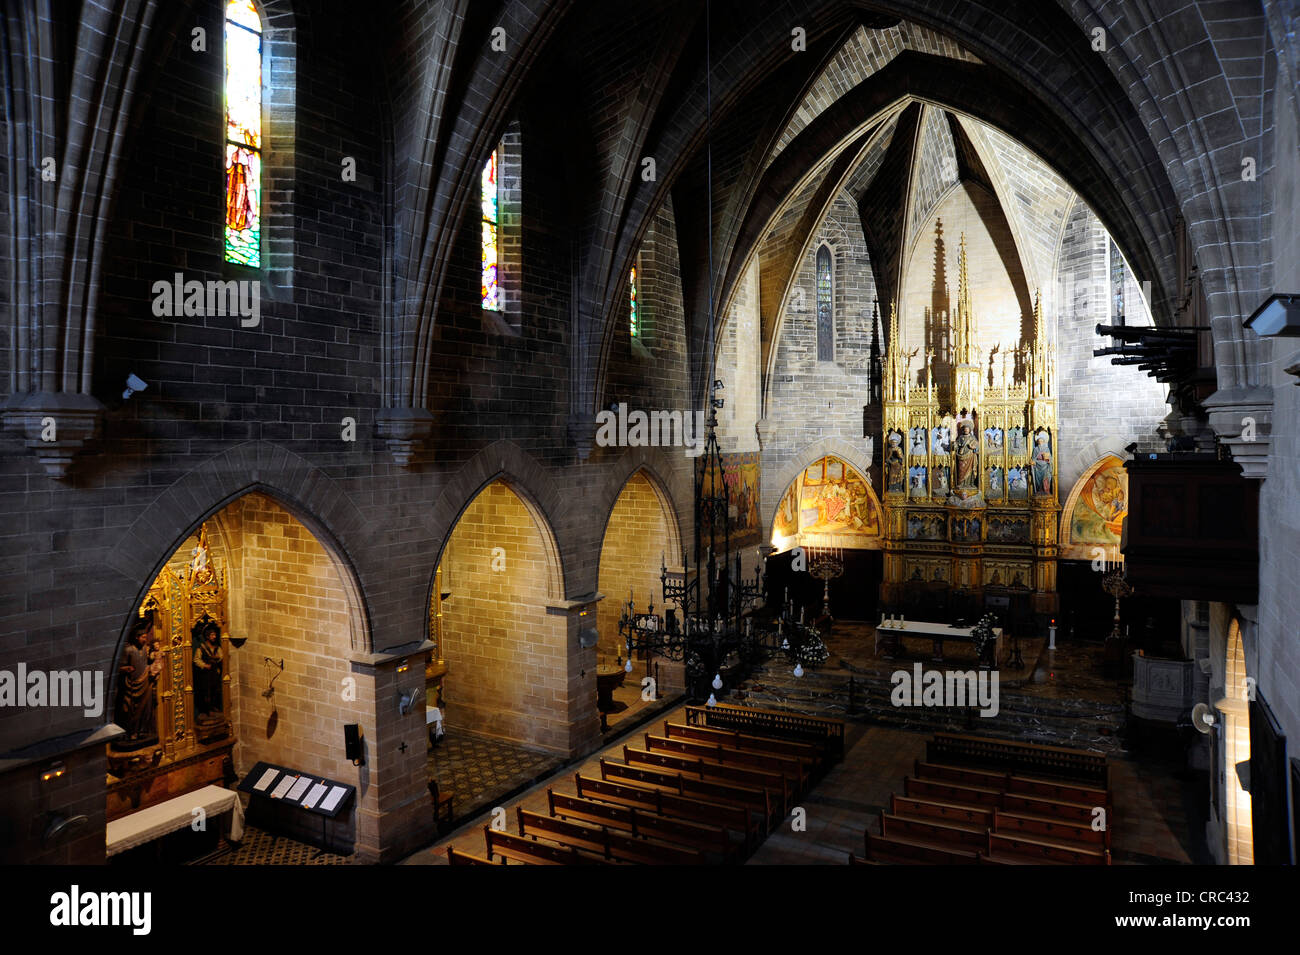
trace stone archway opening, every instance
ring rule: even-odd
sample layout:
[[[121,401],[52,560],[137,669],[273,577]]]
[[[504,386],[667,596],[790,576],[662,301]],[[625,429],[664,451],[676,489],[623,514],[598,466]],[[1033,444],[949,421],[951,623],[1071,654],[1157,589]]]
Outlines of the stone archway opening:
[[[264,762],[316,779],[357,786],[356,798],[338,816],[327,821],[276,817],[277,831],[346,855],[356,846],[358,810],[364,804],[369,772],[344,756],[344,725],[373,723],[371,704],[351,673],[350,658],[366,631],[365,614],[345,559],[275,497],[257,490],[241,495],[205,519],[167,557],[126,624],[110,706],[125,735],[108,744],[107,819],[111,821],[210,786],[230,785]],[[227,830],[213,825],[208,839],[167,846],[181,858],[196,849],[226,849],[218,837]],[[234,851],[257,854],[260,843],[256,838]],[[250,803],[250,824],[267,823]]]
[[[541,508],[503,477],[482,487],[460,515],[439,558],[430,603],[430,635],[436,645],[427,685],[430,726],[429,776],[441,797],[451,796],[450,812],[456,819],[470,815],[504,793],[554,768],[572,749],[575,691],[567,615],[553,612],[564,596],[558,547]]]
[[[636,655],[631,673],[626,673],[627,647],[618,630],[620,618],[627,612],[648,613],[652,604],[656,613],[663,613],[661,570],[664,566],[677,567],[681,562],[682,544],[676,515],[668,495],[658,481],[643,468],[633,473],[623,486],[607,519],[601,546],[597,589],[606,596],[597,606],[597,675],[599,704],[605,727],[611,729],[657,699],[678,694],[684,687],[684,668],[682,663],[642,654]],[[653,680],[653,694],[644,693],[646,677]]]

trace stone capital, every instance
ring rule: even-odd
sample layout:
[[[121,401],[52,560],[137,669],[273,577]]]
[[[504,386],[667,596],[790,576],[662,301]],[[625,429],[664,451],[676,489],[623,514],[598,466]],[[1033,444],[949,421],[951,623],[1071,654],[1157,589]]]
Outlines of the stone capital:
[[[396,407],[381,409],[376,416],[377,434],[385,439],[388,449],[398,466],[404,468],[409,466],[412,458],[432,433],[434,418],[432,413],[422,408]]]
[[[105,410],[104,406],[93,396],[75,393],[55,392],[40,392],[27,395],[13,395],[0,409],[5,429],[19,433],[24,437],[25,445],[36,457],[49,476],[57,480],[66,480],[74,456],[99,434]]]

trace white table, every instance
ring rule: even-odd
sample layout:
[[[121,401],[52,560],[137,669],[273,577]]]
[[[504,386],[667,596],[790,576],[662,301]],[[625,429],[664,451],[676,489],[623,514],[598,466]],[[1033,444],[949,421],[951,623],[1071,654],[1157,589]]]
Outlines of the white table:
[[[933,661],[943,662],[942,646],[944,639],[957,639],[970,643],[974,626],[960,628],[940,623],[908,620],[905,627],[885,625],[876,629],[876,641],[875,648],[878,653],[882,642],[886,643],[886,655],[893,655],[903,637],[921,637],[931,640],[933,644]],[[1002,628],[995,627],[992,631],[994,638],[994,662],[1001,659]]]
[[[236,792],[214,785],[210,785],[127,815],[108,823],[106,829],[107,855],[112,856],[192,825],[195,819],[194,809],[203,809],[205,825],[209,825],[214,817],[226,812],[231,812],[230,841],[237,842],[242,839],[244,812]]]

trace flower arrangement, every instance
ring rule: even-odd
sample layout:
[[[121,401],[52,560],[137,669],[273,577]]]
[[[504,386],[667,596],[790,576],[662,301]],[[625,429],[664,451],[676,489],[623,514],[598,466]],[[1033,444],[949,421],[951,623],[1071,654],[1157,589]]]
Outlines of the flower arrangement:
[[[987,659],[994,642],[993,629],[997,619],[994,614],[986,614],[976,623],[972,630],[971,636],[977,655],[981,662],[987,662],[991,664],[993,661]]]

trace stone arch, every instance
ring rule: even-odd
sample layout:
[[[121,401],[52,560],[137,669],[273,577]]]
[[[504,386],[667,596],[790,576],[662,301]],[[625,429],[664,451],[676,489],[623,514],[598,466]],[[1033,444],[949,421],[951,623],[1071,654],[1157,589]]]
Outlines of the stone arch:
[[[136,594],[117,640],[113,660],[120,659],[130,627],[131,616],[148,594],[148,589],[174,553],[206,521],[246,494],[259,491],[277,502],[306,527],[328,555],[348,599],[351,647],[357,652],[373,651],[371,617],[362,583],[345,540],[359,543],[366,535],[364,518],[346,494],[326,475],[303,458],[279,446],[259,441],[240,445],[203,463],[173,484],[148,507],[123,534],[119,546],[113,549],[106,563],[129,580],[138,582]],[[159,539],[169,542],[155,558]]]
[[[438,552],[428,573],[430,583],[425,605],[432,600],[437,568],[458,520],[489,485],[500,480],[519,498],[537,526],[548,555],[547,587],[549,599],[562,600],[566,595],[563,553],[551,515],[563,514],[564,508],[558,485],[539,462],[512,442],[501,439],[478,452],[463,465],[443,490],[433,508],[431,523],[435,529],[431,536],[438,542]]]
[[[776,487],[780,490],[769,502],[767,490],[761,488],[763,522],[762,526],[770,539],[780,502],[791,485],[811,462],[827,455],[838,457],[857,471],[867,483],[876,505],[883,517],[884,511],[871,481],[870,469],[873,455],[853,447],[839,438],[829,437],[805,446],[793,454],[771,483],[765,482],[764,487]]]

